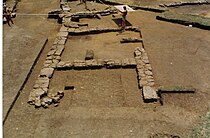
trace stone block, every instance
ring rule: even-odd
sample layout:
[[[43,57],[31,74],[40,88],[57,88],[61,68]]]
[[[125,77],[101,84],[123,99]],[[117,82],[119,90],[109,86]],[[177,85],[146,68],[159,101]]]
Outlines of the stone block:
[[[133,53],[135,53],[135,56],[141,56],[143,54],[138,50],[137,50]]]
[[[142,60],[145,64],[149,64],[149,60],[147,59],[142,59]]]
[[[122,43],[132,43],[139,42],[143,42],[143,40],[138,38],[121,38],[123,39],[119,42]]]
[[[54,56],[53,59],[55,59],[59,61],[61,60],[61,56]]]
[[[49,55],[51,56],[46,57],[46,60],[52,60],[53,58],[53,56]]]
[[[67,39],[62,39],[57,43],[60,45],[65,45]]]
[[[99,67],[97,60],[93,59],[94,60],[87,60],[85,61],[86,63],[87,68],[93,69],[102,67],[100,65]]]
[[[60,32],[68,32],[68,27],[63,26],[60,28]]]
[[[150,71],[148,70],[144,72],[146,73],[145,74],[149,76],[152,76],[154,74]]]
[[[130,63],[128,58],[124,59],[122,61],[122,67],[126,68],[127,67],[128,67]]]
[[[45,60],[44,64],[52,64],[52,60]]]
[[[47,56],[51,56],[57,51],[55,50],[50,50],[47,54]]]
[[[57,67],[55,68],[63,68],[66,63],[67,62],[61,61],[57,64]]]
[[[74,69],[82,69],[86,68],[86,64],[84,60],[75,60],[74,59],[73,64]]]
[[[86,51],[85,60],[90,60],[94,58],[94,51],[92,50],[88,50]]]
[[[147,102],[152,102],[157,101],[158,97],[157,93],[155,89],[155,88],[148,86],[144,86],[143,89],[143,93],[144,101]]]
[[[72,61],[66,61],[64,66],[62,66],[66,69],[70,69],[74,66],[73,65]]]
[[[67,37],[68,36],[68,32],[60,32],[56,35],[59,37]]]
[[[75,28],[69,28],[68,31],[70,33],[74,33],[75,32]]]
[[[51,64],[44,63],[43,68],[46,68],[50,67]]]
[[[46,77],[51,78],[53,74],[54,70],[53,68],[43,68],[43,70],[42,68],[39,76],[42,77]]]
[[[99,67],[104,67],[105,63],[104,60],[100,59],[97,59],[97,63]]]
[[[136,67],[137,64],[135,58],[130,58],[129,61],[130,62],[129,65],[133,67]]]
[[[49,80],[50,82],[49,78],[45,77],[44,78],[40,77],[36,80],[34,87],[35,88],[48,88],[49,86]]]
[[[65,47],[64,45],[60,45],[58,46],[57,47],[57,48],[54,54],[56,56],[61,56],[62,53]]]
[[[152,71],[152,68],[150,64],[146,64],[145,67],[147,70]]]

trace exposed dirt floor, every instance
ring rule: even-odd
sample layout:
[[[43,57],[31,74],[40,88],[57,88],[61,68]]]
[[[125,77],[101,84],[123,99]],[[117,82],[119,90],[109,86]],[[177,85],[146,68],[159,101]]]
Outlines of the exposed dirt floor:
[[[67,138],[71,137],[82,138],[91,138],[95,137],[114,138],[130,137],[147,138],[155,134],[163,134],[177,136],[184,138],[192,136],[192,128],[198,125],[204,115],[209,111],[210,99],[210,38],[210,31],[157,20],[156,16],[160,13],[156,13],[148,11],[139,10],[134,12],[129,12],[126,19],[134,26],[140,27],[143,43],[137,43],[121,44],[119,41],[124,37],[135,37],[140,38],[139,34],[131,31],[85,35],[69,36],[65,45],[65,49],[61,57],[63,61],[78,59],[84,59],[86,50],[90,49],[94,50],[95,58],[102,59],[115,59],[134,58],[133,52],[136,47],[144,47],[148,55],[153,71],[156,87],[163,86],[192,86],[197,89],[195,93],[184,93],[162,94],[163,106],[159,102],[153,103],[144,103],[142,96],[142,92],[138,86],[136,69],[111,69],[89,70],[75,70],[55,71],[50,82],[49,92],[53,93],[63,89],[65,95],[56,108],[52,104],[48,109],[40,108],[36,109],[27,103],[30,91],[31,91],[47,55],[59,30],[61,25],[57,23],[55,19],[49,19],[45,16],[18,16],[14,19],[15,25],[20,27],[48,37],[48,42],[41,54],[16,102],[3,126],[4,138]],[[17,13],[42,13],[46,14],[50,10],[59,8],[59,1],[26,0],[21,0],[18,4],[18,8]],[[118,26],[112,19],[121,17],[116,14],[115,17],[111,16],[103,16],[101,20],[97,19],[82,19],[81,23],[88,23],[90,28],[97,26],[104,27],[117,28]],[[204,4],[197,7],[193,6],[180,7],[180,10],[170,8],[176,12],[200,14],[207,13],[203,9]],[[79,1],[68,2],[72,9],[72,12],[85,11],[84,5],[78,5]],[[150,4],[147,0],[135,1],[132,3],[142,3],[149,5],[173,2],[177,0],[167,1],[151,1]],[[88,2],[89,9],[104,9],[108,6],[92,2]],[[64,86],[69,84],[75,87],[73,90],[65,90]],[[6,23],[3,26],[5,35],[9,28]],[[193,11],[197,8],[197,12]]]

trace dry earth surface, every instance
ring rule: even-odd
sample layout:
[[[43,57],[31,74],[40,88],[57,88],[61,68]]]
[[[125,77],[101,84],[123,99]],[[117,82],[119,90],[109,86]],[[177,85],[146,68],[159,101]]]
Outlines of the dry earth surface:
[[[177,136],[185,138],[191,136],[192,130],[198,124],[209,109],[210,93],[210,78],[209,74],[210,70],[210,31],[156,20],[157,13],[139,10],[128,14],[127,19],[133,26],[138,26],[141,31],[145,49],[149,57],[150,62],[152,66],[155,80],[155,86],[170,86],[179,85],[186,86],[191,85],[196,89],[196,93],[192,94],[163,94],[163,107],[158,103],[144,103],[142,97],[141,91],[138,87],[136,69],[116,69],[86,70],[78,71],[74,70],[56,71],[55,72],[51,81],[49,91],[53,93],[63,89],[67,83],[75,85],[75,90],[64,90],[65,95],[58,107],[51,106],[47,109],[40,108],[36,109],[27,103],[29,94],[32,89],[46,57],[47,53],[50,49],[60,27],[56,20],[49,19],[45,16],[17,16],[15,19],[15,25],[11,28],[3,24],[4,36],[8,34],[10,29],[16,28],[16,26],[37,34],[48,37],[48,42],[44,48],[25,85],[7,118],[4,124],[4,138],[11,138],[15,137],[22,138],[44,138],[49,137],[58,138],[81,137],[140,137],[145,138],[155,134],[165,134]],[[142,43],[128,44],[120,44],[119,41],[123,36],[131,36],[140,37],[132,32],[126,31],[122,33],[115,32],[100,34],[76,36],[69,36],[62,56],[62,60],[84,59],[85,53],[87,49],[93,49],[95,53],[96,58],[109,59],[121,59],[133,57],[134,47],[142,47]],[[30,14],[39,13],[46,14],[50,10],[59,8],[59,1],[43,1],[21,0],[18,4],[18,8],[17,13],[26,13]],[[112,20],[112,16],[106,16],[101,19],[84,19],[80,22],[91,24],[87,27],[101,26],[118,27]],[[195,13],[194,9],[198,10],[197,14],[202,14],[206,11],[201,10],[205,7],[199,6],[198,8],[194,7],[176,9],[172,8],[175,11],[187,13]],[[176,1],[139,1],[135,0],[129,2],[138,3],[142,3],[142,5],[154,5],[162,3],[168,3]],[[84,5],[77,5],[80,1],[75,1],[68,4],[72,7],[72,12],[84,11]],[[104,9],[108,6],[88,2],[89,9]],[[8,57],[4,57],[4,66],[14,61]],[[12,78],[4,76],[4,81]],[[20,57],[20,61],[26,57]],[[5,89],[11,85],[6,86],[4,82]],[[121,17],[117,14],[116,17]]]

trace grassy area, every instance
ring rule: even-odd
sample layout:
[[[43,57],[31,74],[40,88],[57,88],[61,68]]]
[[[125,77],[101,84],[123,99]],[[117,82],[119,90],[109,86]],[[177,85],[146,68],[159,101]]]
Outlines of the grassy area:
[[[210,18],[205,17],[197,15],[185,14],[179,14],[171,12],[166,12],[162,13],[163,14],[157,16],[156,18],[160,20],[163,20],[176,23],[187,25],[192,25],[192,26],[204,29],[210,30]]]
[[[195,138],[209,138],[210,136],[210,112],[208,112],[206,117],[204,118],[202,123],[198,126],[196,127],[192,130],[193,132],[192,131],[192,136],[190,137]]]

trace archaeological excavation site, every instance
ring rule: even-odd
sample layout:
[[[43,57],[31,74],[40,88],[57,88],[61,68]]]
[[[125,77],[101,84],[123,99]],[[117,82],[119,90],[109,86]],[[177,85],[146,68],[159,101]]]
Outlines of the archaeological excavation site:
[[[3,137],[8,138],[135,138],[210,138],[210,16],[210,0],[204,0],[116,0],[50,0],[46,1],[21,0],[17,1],[5,0],[3,5],[11,9],[13,24],[9,24],[9,19],[6,14],[2,24],[3,32],[3,52],[3,112],[2,116],[3,128]]]

